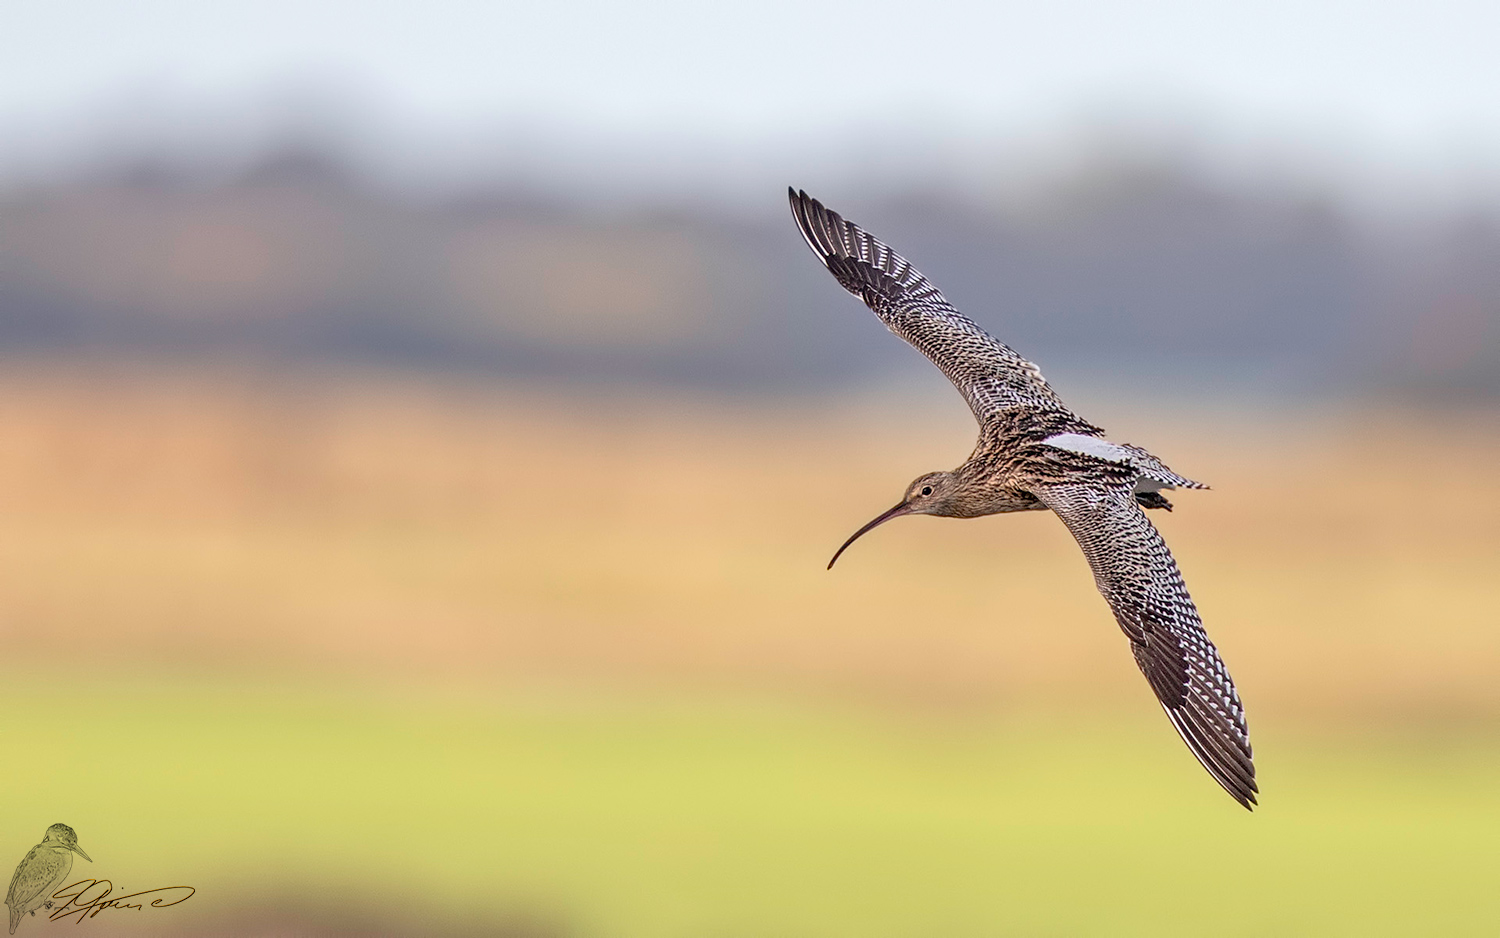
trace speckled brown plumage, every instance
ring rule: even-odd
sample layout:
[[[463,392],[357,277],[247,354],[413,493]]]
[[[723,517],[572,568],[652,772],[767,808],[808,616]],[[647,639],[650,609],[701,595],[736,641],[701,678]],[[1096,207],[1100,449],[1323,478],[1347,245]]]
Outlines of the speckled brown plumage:
[[[834,561],[857,537],[886,520],[913,512],[965,518],[1012,511],[1049,509],[1059,516],[1082,548],[1098,587],[1130,642],[1135,660],[1177,731],[1209,773],[1244,807],[1254,806],[1258,789],[1243,709],[1230,676],[1205,630],[1173,557],[1142,508],[1172,509],[1162,490],[1205,487],[1175,473],[1144,449],[1105,440],[1101,429],[1079,418],[1060,401],[1037,367],[957,311],[928,280],[889,247],[800,191],[789,190],[792,213],[808,245],[844,288],[862,299],[891,331],[927,356],[960,391],[980,426],[978,441],[971,456],[955,470],[925,474],[912,482],[901,502],[856,532],[834,556]]]
[[[16,868],[5,900],[9,914],[9,932],[14,935],[23,917],[29,914],[34,916],[38,909],[52,907],[51,896],[66,880],[72,868],[72,857],[74,853],[91,862],[91,858],[78,846],[76,833],[68,824],[52,824],[45,833],[44,840],[29,851]]]

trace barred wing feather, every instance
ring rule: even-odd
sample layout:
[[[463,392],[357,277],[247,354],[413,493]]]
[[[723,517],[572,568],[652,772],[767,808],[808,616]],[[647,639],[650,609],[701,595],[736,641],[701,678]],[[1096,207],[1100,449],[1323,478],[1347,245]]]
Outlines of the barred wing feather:
[[[1079,544],[1092,569],[1096,584],[1131,643],[1134,657],[1174,726],[1204,767],[1240,803],[1249,809],[1255,804],[1258,787],[1243,709],[1229,674],[1206,633],[1174,559],[1158,531],[1145,516],[1128,488],[1090,484],[1065,484],[1038,488],[1034,493],[1061,518]]]
[[[803,192],[788,189],[792,212],[805,241],[844,288],[862,299],[892,332],[923,353],[959,389],[982,426],[992,412],[1017,405],[1067,410],[1034,365],[1012,349],[994,339],[970,319],[959,313],[921,273],[891,248]]]

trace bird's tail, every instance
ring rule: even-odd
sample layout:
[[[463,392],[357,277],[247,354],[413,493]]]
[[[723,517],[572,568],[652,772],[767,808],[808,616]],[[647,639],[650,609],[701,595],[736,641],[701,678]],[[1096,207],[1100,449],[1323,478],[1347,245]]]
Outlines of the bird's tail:
[[[1131,462],[1141,471],[1144,477],[1166,487],[1204,490],[1210,488],[1206,484],[1189,479],[1176,473],[1169,468],[1157,457],[1140,447],[1125,444],[1121,447],[1132,454]]]

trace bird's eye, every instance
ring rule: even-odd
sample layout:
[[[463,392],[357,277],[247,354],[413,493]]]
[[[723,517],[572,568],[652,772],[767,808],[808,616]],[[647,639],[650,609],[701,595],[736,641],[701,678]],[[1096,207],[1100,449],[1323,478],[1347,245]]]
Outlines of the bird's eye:
[[[925,496],[931,495],[933,490],[931,486],[924,486],[921,490],[921,494]]]

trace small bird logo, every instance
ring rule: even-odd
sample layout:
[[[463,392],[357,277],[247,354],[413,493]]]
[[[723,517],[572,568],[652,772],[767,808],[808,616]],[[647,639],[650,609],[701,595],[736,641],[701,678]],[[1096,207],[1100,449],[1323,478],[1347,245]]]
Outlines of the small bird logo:
[[[34,914],[37,908],[52,908],[51,896],[64,882],[70,873],[75,852],[91,863],[91,858],[78,846],[76,832],[69,825],[58,823],[47,828],[43,841],[32,848],[16,868],[5,902],[9,910],[9,932],[14,934],[24,914]]]

